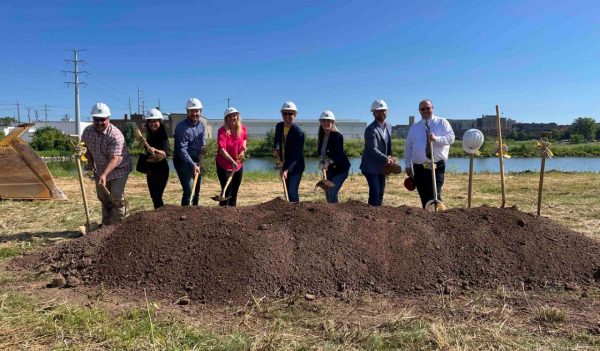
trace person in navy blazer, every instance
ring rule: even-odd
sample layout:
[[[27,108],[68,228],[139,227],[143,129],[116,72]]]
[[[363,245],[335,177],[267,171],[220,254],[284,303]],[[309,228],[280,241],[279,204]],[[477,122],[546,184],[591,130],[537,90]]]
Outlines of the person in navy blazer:
[[[296,106],[293,102],[289,101],[282,105],[281,112],[283,122],[280,122],[276,125],[273,155],[276,159],[282,161],[281,177],[286,180],[286,185],[288,196],[290,202],[299,202],[298,188],[305,168],[304,155],[304,143],[305,137],[304,133],[298,125],[293,123],[298,112]]]
[[[394,164],[395,161],[392,155],[391,126],[385,122],[387,115],[387,104],[382,99],[378,99],[370,106],[375,120],[366,128],[364,135],[364,150],[362,156],[360,168],[368,183],[369,193],[368,204],[374,206],[381,206],[383,202],[383,198],[385,187],[385,177],[383,173],[383,166],[387,164]]]
[[[328,203],[338,203],[338,193],[347,177],[350,167],[350,162],[344,150],[344,144],[343,135],[340,133],[335,125],[335,116],[332,111],[326,110],[322,112],[319,119],[320,124],[318,135],[317,149],[321,158],[320,166],[326,169],[326,173],[327,179],[333,182],[336,186],[326,191],[326,198]]]

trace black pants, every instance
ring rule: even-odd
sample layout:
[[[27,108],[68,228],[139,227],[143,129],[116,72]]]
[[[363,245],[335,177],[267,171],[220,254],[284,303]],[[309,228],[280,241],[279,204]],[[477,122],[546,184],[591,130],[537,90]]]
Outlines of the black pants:
[[[164,204],[162,197],[165,189],[168,182],[169,174],[169,169],[168,165],[165,160],[164,165],[162,162],[153,164],[148,162],[148,171],[146,176],[147,180],[147,183],[151,198],[155,209],[162,207]]]
[[[413,164],[413,169],[414,175],[413,179],[421,200],[424,209],[428,201],[435,199],[434,198],[432,183],[432,175],[430,169],[425,169],[423,165],[419,164]],[[435,172],[436,178],[436,185],[438,196],[438,200],[441,201],[441,192],[444,181],[445,165],[445,160],[436,162]]]
[[[225,201],[220,201],[220,206],[236,206],[237,196],[240,185],[242,180],[243,172],[243,167],[236,171],[225,193],[225,197],[231,196],[231,198]],[[217,164],[217,173],[221,187],[221,193],[225,185],[230,174],[230,172],[222,168]]]

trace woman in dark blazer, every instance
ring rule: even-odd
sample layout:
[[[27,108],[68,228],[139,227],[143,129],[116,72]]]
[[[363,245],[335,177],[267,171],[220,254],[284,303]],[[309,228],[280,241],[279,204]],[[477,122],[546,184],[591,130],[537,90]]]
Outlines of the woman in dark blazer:
[[[304,141],[305,137],[304,133],[298,125],[293,123],[297,113],[296,105],[293,102],[289,101],[282,105],[281,111],[283,122],[280,122],[276,125],[273,155],[282,165],[280,171],[281,178],[285,179],[288,196],[290,202],[299,202],[298,188],[305,168],[304,155]]]
[[[150,193],[154,208],[156,209],[164,206],[163,198],[163,194],[168,182],[169,174],[169,166],[166,157],[171,155],[171,151],[167,134],[163,122],[162,124],[163,114],[157,109],[153,108],[147,112],[145,117],[147,133],[147,143],[149,144],[147,164],[148,170],[146,175],[148,188]]]
[[[322,112],[319,119],[320,125],[318,135],[318,151],[321,159],[320,166],[326,170],[327,179],[333,182],[336,186],[326,191],[327,203],[338,203],[338,193],[347,177],[350,169],[350,162],[344,150],[344,146],[343,135],[337,129],[335,125],[335,116],[332,111],[326,110]]]

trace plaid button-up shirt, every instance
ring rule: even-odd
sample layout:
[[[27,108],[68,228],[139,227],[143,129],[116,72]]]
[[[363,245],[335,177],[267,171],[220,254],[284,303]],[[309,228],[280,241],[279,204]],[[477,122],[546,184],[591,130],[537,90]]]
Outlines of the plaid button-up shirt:
[[[87,150],[91,153],[94,160],[97,176],[103,173],[113,156],[123,156],[117,167],[110,172],[107,177],[107,181],[112,180],[126,176],[131,172],[132,168],[131,157],[127,149],[123,135],[120,130],[110,123],[103,133],[98,133],[92,124],[84,129],[81,139],[85,144]]]

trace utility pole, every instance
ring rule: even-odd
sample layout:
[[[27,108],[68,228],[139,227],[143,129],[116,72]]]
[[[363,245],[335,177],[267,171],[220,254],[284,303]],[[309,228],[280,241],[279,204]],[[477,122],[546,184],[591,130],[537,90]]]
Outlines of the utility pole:
[[[158,98],[158,110],[160,110],[161,109],[160,98]]]
[[[38,111],[36,108],[35,113],[35,122],[38,122],[39,118],[38,115]]]
[[[231,107],[230,106],[230,98],[227,98],[227,108]]]
[[[131,97],[129,97],[129,117],[131,117],[132,110],[131,109]]]
[[[138,85],[137,90],[137,104],[138,106],[137,113],[140,114],[140,107],[141,109],[140,100],[140,89]]]
[[[18,100],[16,104],[17,108],[17,116],[18,124],[21,124],[20,111],[20,105]]]
[[[45,119],[46,124],[48,121],[48,111],[49,111],[46,104],[44,105]]]
[[[85,63],[85,61],[78,59],[78,52],[84,51],[86,49],[78,50],[73,48],[73,60],[65,60],[67,64],[72,62],[74,65],[74,71],[62,71],[65,73],[74,73],[74,82],[64,82],[68,85],[71,84],[74,86],[75,102],[75,112],[76,134],[81,137],[80,115],[79,96],[79,85],[84,83],[79,81],[79,73],[88,73],[85,71],[78,71],[78,64],[81,62]]]
[[[28,108],[27,109],[28,113],[27,111],[28,121],[30,123],[31,123],[31,119],[30,110],[32,109]]]

